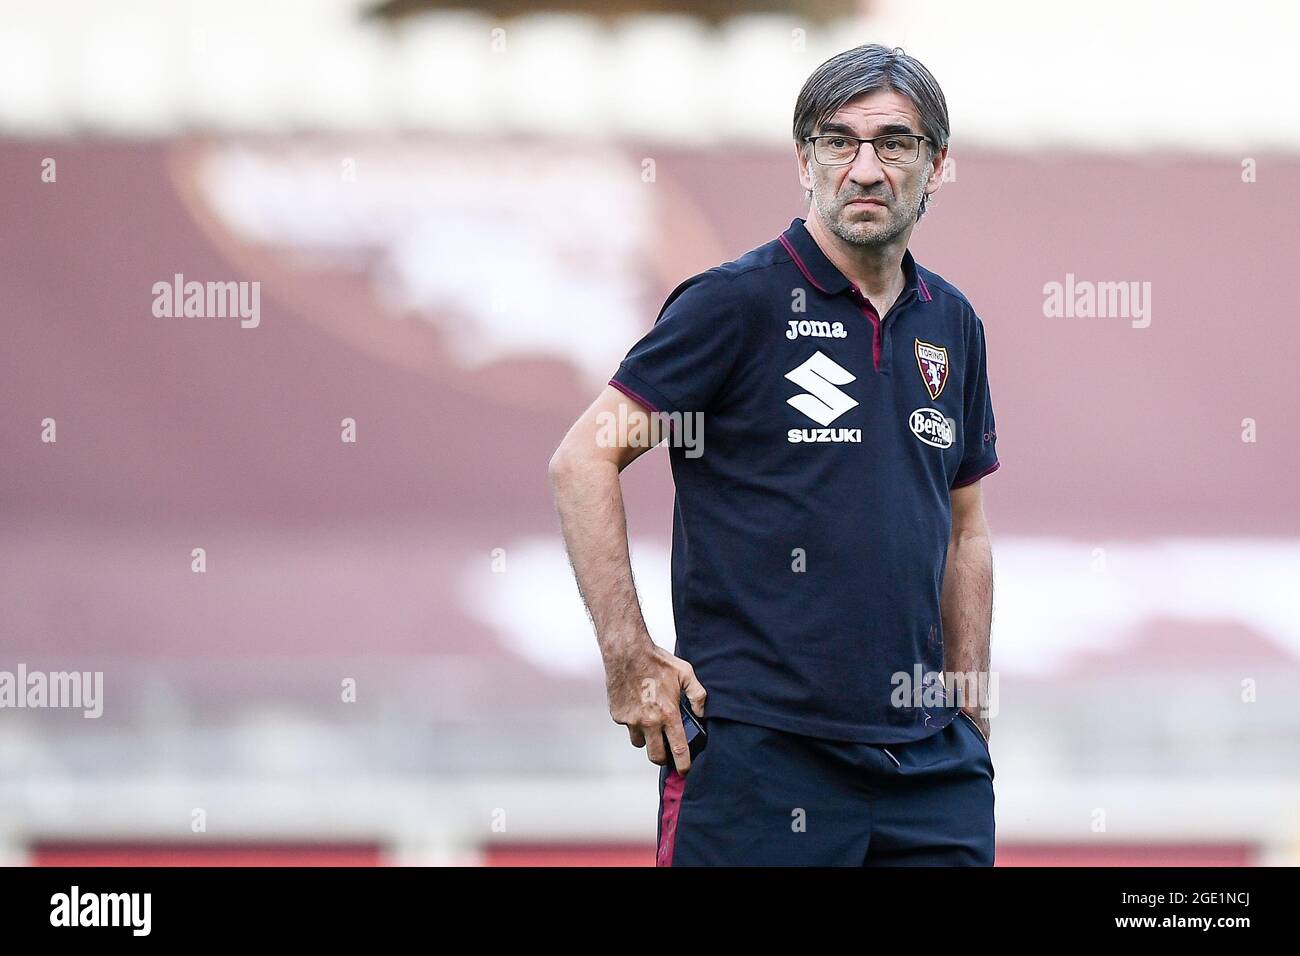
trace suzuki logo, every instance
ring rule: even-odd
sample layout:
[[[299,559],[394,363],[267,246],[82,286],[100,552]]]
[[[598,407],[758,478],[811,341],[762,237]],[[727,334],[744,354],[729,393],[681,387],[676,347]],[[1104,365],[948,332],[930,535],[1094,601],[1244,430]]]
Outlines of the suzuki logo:
[[[788,399],[789,404],[822,426],[826,426],[860,403],[835,386],[854,382],[856,377],[818,350],[805,362],[784,376],[807,392]]]

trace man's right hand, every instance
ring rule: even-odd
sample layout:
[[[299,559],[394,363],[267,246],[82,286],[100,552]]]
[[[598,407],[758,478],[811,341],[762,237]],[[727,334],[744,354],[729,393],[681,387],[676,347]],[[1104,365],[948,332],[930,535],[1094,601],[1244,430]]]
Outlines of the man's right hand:
[[[641,649],[607,663],[607,689],[611,716],[614,722],[627,726],[632,745],[646,749],[650,761],[663,767],[671,758],[678,772],[684,775],[690,767],[690,755],[679,707],[680,697],[685,694],[695,715],[703,720],[707,693],[697,678],[690,664],[654,644],[647,635]],[[672,754],[664,746],[664,734],[668,739]]]
[[[650,760],[663,767],[671,759],[682,774],[691,766],[680,710],[681,695],[685,693],[697,717],[704,718],[705,692],[688,663],[655,646],[645,627],[631,571],[620,472],[651,447],[657,430],[637,426],[649,420],[655,410],[608,384],[594,402],[572,426],[547,466],[568,554],[580,592],[590,614],[605,665],[610,713],[615,722],[627,726],[633,745],[647,749]],[[630,427],[610,439],[608,422],[628,422]]]

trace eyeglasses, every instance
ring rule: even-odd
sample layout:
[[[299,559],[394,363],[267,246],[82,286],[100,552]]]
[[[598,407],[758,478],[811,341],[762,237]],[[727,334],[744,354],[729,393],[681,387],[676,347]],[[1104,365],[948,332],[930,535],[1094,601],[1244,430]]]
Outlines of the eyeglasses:
[[[856,160],[862,143],[871,143],[880,162],[889,165],[904,165],[912,163],[918,158],[920,141],[930,142],[929,138],[923,135],[890,133],[867,139],[839,134],[826,134],[805,137],[805,141],[813,144],[814,157],[819,164],[829,166],[849,165]]]

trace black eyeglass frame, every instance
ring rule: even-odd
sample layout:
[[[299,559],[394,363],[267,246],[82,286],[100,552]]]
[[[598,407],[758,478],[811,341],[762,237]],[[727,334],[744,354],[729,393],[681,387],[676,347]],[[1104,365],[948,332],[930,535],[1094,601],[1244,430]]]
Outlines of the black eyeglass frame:
[[[932,139],[925,135],[912,133],[889,133],[870,138],[864,138],[838,133],[823,133],[804,137],[804,141],[812,144],[814,159],[821,165],[833,167],[851,165],[858,158],[862,143],[871,143],[878,161],[886,165],[905,166],[916,162],[920,157],[920,142],[934,143]],[[855,141],[857,145],[853,154],[847,161],[838,163],[826,163],[817,156],[817,140],[832,138]],[[877,140],[896,139],[915,139],[915,154],[910,160],[887,160],[881,156]]]

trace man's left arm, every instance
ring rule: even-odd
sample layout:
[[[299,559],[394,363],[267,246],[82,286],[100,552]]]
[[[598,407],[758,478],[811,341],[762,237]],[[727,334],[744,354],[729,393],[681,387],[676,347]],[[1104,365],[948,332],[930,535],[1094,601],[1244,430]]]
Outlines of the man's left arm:
[[[952,527],[941,594],[941,610],[944,639],[945,671],[965,676],[961,682],[967,693],[966,700],[957,700],[961,707],[979,726],[987,741],[990,732],[988,719],[980,714],[981,707],[989,707],[989,701],[969,698],[969,692],[977,688],[983,693],[989,685],[990,640],[992,608],[992,558],[990,538],[982,504],[981,482],[977,481],[951,490]]]

